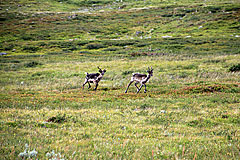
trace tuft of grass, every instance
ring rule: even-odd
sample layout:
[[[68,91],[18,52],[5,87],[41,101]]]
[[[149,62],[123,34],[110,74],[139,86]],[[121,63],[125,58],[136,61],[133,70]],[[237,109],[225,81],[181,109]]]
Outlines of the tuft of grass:
[[[60,123],[66,122],[67,120],[65,113],[64,115],[59,115],[51,117],[47,120],[47,122]]]

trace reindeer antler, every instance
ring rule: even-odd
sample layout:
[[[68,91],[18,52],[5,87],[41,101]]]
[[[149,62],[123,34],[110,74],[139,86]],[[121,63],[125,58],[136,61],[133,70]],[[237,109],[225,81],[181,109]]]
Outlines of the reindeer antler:
[[[99,72],[102,72],[102,70],[99,66],[97,67],[99,70]]]

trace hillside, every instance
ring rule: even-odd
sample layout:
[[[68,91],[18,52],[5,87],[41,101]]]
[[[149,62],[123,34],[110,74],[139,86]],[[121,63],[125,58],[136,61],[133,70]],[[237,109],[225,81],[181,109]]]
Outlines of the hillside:
[[[177,3],[174,1],[164,1],[160,2],[154,1],[126,1],[122,2],[110,1],[66,1],[26,1],[2,2],[1,11],[1,50],[11,52],[13,48],[15,52],[38,52],[43,54],[49,51],[67,49],[74,51],[85,51],[87,47],[86,45],[92,42],[99,44],[100,51],[108,48],[113,44],[112,46],[117,46],[118,52],[123,51],[122,47],[130,45],[135,49],[145,50],[146,48],[157,49],[176,50],[186,52],[193,49],[197,52],[205,52],[210,49],[215,52],[238,53],[239,50],[231,51],[233,47],[239,46],[239,15],[240,5],[235,1],[228,2],[222,1],[216,2],[194,1],[188,4],[183,0]],[[71,47],[72,42],[69,43],[65,41],[73,41],[77,44]],[[162,38],[168,38],[167,40]]]

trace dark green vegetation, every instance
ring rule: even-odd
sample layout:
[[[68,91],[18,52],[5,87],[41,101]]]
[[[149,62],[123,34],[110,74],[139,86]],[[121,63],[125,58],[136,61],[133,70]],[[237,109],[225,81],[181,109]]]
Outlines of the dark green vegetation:
[[[239,110],[240,102],[240,74],[239,70],[240,54],[240,3],[236,1],[172,0],[146,0],[142,1],[130,0],[117,1],[109,0],[21,0],[9,1],[0,1],[0,124],[0,159],[20,159],[26,148],[32,153],[31,158],[40,159],[60,158],[56,153],[60,153],[62,158],[67,159],[240,159],[240,114]],[[128,94],[123,94],[133,72],[145,72],[150,65],[154,68],[153,76],[147,86],[148,92],[136,94],[134,85],[130,87]],[[81,88],[85,76],[84,72],[97,72],[97,65],[108,70],[100,83],[97,92]]]

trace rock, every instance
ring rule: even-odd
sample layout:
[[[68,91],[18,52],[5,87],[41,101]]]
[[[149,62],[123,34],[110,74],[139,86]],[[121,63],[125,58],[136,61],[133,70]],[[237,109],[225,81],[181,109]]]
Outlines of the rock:
[[[7,55],[7,53],[3,52],[1,52],[0,55]]]

